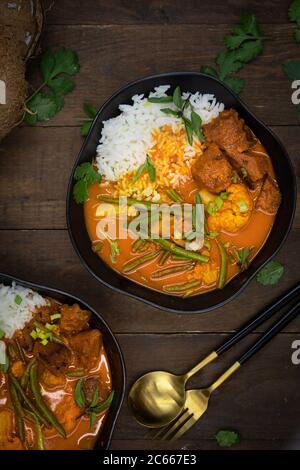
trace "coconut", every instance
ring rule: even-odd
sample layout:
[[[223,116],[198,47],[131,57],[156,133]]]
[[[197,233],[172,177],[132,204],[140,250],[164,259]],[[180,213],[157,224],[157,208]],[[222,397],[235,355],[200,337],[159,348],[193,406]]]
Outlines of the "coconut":
[[[43,10],[40,0],[16,0],[12,2],[4,0],[0,0],[0,79],[3,83],[0,84],[0,90],[5,92],[5,96],[0,96],[0,98],[5,98],[5,105],[0,100],[0,140],[16,125],[21,121],[24,113],[26,97],[28,92],[28,88],[25,76],[26,61],[37,51],[44,21]]]

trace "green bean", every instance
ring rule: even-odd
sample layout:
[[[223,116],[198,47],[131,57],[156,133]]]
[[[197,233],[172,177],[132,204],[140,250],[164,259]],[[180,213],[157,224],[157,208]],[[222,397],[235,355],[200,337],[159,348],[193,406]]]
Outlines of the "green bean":
[[[138,249],[144,244],[145,240],[141,239],[137,239],[137,241],[136,239],[132,245],[132,250],[134,253],[140,250]]]
[[[167,196],[172,200],[175,202],[179,203],[183,203],[183,200],[180,194],[174,189],[167,189],[166,192]]]
[[[158,239],[153,240],[153,242],[157,243],[161,246],[166,250],[175,255],[178,255],[188,259],[192,259],[203,263],[207,263],[210,259],[208,257],[200,254],[200,253],[188,250],[186,250],[173,243],[168,240],[162,238],[158,238]]]
[[[38,367],[36,362],[31,365],[30,371],[30,383],[32,392],[36,402],[36,404],[41,413],[46,417],[48,422],[55,428],[62,437],[66,438],[66,432],[53,413],[44,402],[41,394],[40,389],[38,378]]]
[[[126,202],[128,206],[134,206],[139,205],[143,206],[148,209],[152,209],[150,208],[154,205],[152,202],[148,201],[140,201],[133,198],[127,198]],[[108,196],[102,195],[98,195],[97,198],[98,200],[109,203],[117,205],[119,205],[119,198],[113,198]]]
[[[43,435],[41,425],[39,419],[31,412],[27,410],[25,410],[25,415],[28,420],[32,422],[35,426],[36,435],[37,449],[35,450],[45,450],[44,443]]]
[[[20,358],[23,363],[26,363],[26,360],[24,352],[22,347],[19,342],[18,338],[16,338],[15,341],[18,351]]]
[[[175,255],[171,255],[171,259],[174,261],[182,261],[187,259],[183,256]]]
[[[160,257],[158,263],[161,267],[162,266],[166,263],[170,256],[170,253],[168,251],[164,251]]]
[[[9,343],[7,347],[8,351],[9,358],[13,361],[16,360],[18,355],[13,344],[11,343]]]
[[[14,382],[10,381],[9,386],[9,388],[11,399],[15,413],[16,421],[17,433],[20,439],[24,444],[25,441],[25,436],[24,415],[24,411],[21,405],[16,388],[13,383]]]
[[[71,371],[66,373],[67,377],[73,378],[74,377],[80,377],[84,376],[84,370],[82,369],[76,369],[78,370]]]
[[[226,282],[227,270],[228,259],[226,250],[222,242],[217,239],[216,238],[216,242],[220,251],[221,261],[220,273],[218,283],[218,288],[221,289],[223,288]]]
[[[23,374],[20,382],[23,389],[24,390],[26,390],[27,387],[29,382],[29,374],[30,368],[34,360],[35,359],[31,359],[29,363],[27,365]]]
[[[47,426],[49,425],[49,422],[42,416],[40,412],[36,406],[27,396],[16,378],[11,374],[9,374],[10,378],[14,385],[17,391],[23,400],[24,402],[33,413],[38,417],[41,422]]]
[[[161,251],[162,250],[156,250],[146,254],[145,255],[135,259],[123,266],[123,273],[127,273],[135,269],[140,267],[149,261],[155,258]]]
[[[195,291],[196,290],[192,288],[192,289],[187,290],[182,296],[182,298],[186,298],[191,296]]]
[[[181,273],[186,272],[191,270],[195,267],[193,263],[185,263],[187,264],[183,264],[167,268],[161,269],[152,273],[151,277],[154,279],[159,279],[168,275],[183,272]]]
[[[200,285],[200,281],[196,280],[195,280],[182,284],[178,284],[174,285],[166,286],[163,288],[168,292],[183,292],[191,289]]]

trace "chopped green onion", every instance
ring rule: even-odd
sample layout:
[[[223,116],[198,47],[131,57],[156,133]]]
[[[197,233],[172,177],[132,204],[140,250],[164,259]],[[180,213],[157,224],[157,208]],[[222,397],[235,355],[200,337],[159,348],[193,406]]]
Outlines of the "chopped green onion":
[[[212,232],[208,232],[210,233],[208,234],[210,238],[217,238],[219,236],[219,232],[215,231],[210,231]]]
[[[48,340],[46,338],[42,340],[41,343],[44,347],[45,346],[48,344]]]
[[[102,247],[103,247],[103,243],[101,242],[99,242],[93,245],[92,246],[92,251],[96,253],[97,252],[101,251]]]
[[[209,215],[215,215],[216,210],[215,207],[214,203],[211,201],[209,201],[207,208],[207,213],[208,211]]]
[[[55,313],[50,316],[51,321],[53,321],[61,318],[61,314],[57,313]]]
[[[5,337],[5,333],[1,328],[0,330],[0,339],[4,338]]]
[[[219,197],[223,200],[224,200],[228,199],[229,195],[230,194],[226,191],[222,192],[219,194]]]
[[[215,207],[217,211],[218,210],[222,207],[224,202],[223,203],[223,199],[219,196],[217,196],[214,202],[215,203]]]
[[[209,240],[205,240],[203,246],[209,250],[211,250],[211,242]]]
[[[247,178],[248,174],[247,170],[243,167],[241,167],[240,171],[242,176],[244,177],[242,178]]]
[[[56,326],[48,323],[46,323],[45,327],[50,331],[52,331],[55,327]]]
[[[243,200],[239,200],[237,203],[237,204],[239,208],[240,212],[244,213],[248,211],[249,209],[249,207],[247,203]]]
[[[35,340],[36,340],[38,336],[36,331],[34,330],[32,330],[30,334],[31,337]]]
[[[18,306],[19,305],[21,304],[23,299],[22,298],[18,293],[15,297],[15,302]]]

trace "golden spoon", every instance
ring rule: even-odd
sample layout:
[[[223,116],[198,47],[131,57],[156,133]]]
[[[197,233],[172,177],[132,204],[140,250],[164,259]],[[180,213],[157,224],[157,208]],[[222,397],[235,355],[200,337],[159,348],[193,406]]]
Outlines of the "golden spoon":
[[[181,413],[184,405],[186,396],[185,387],[188,380],[207,365],[226,351],[261,324],[277,312],[290,301],[295,298],[300,291],[300,286],[298,285],[281,297],[273,304],[260,313],[237,332],[230,337],[224,344],[204,358],[201,362],[184,375],[177,375],[164,371],[156,371],[150,372],[140,377],[133,385],[129,393],[128,401],[136,420],[141,424],[147,427],[158,428],[167,425]]]

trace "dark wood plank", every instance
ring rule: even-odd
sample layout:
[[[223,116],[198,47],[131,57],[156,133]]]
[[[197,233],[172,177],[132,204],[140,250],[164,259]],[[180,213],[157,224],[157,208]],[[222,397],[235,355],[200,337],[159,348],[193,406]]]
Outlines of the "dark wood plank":
[[[1,162],[0,169],[0,229],[61,229],[66,228],[65,213],[65,199],[70,172],[77,154],[83,141],[79,132],[79,128],[17,128],[1,145],[0,158]],[[273,127],[274,132],[281,138],[291,156],[299,182],[300,173],[297,128],[293,127]],[[300,209],[296,213],[295,227],[300,228]]]
[[[0,230],[1,262],[1,271],[24,279],[33,281],[68,291],[81,297],[103,314],[114,331],[123,333],[128,332],[216,332],[231,331],[238,328],[243,322],[252,317],[261,308],[299,281],[299,230],[293,230],[283,248],[276,258],[282,261],[285,266],[285,273],[283,278],[277,286],[263,287],[254,280],[239,297],[225,306],[208,314],[200,315],[189,315],[181,316],[164,312],[123,295],[116,293],[98,283],[81,264],[71,245],[67,232],[63,230],[48,230],[28,231],[22,230],[12,231]],[[288,332],[300,331],[300,318],[288,327]]]
[[[67,0],[63,1],[57,1],[47,16],[49,24],[114,24],[157,23],[166,24],[170,23],[213,24],[222,22],[229,23],[238,21],[242,9],[247,9],[255,11],[260,21],[270,23],[287,22],[287,12],[290,0],[269,0],[262,2],[258,0],[244,1],[232,0],[228,2],[217,0],[213,2],[200,0],[189,0],[185,1],[179,0],[133,0],[129,1],[119,0],[85,0],[84,9],[80,0]]]
[[[98,107],[115,91],[128,82],[150,74],[182,70],[199,71],[202,64],[213,64],[214,59],[222,47],[223,37],[229,29],[224,25],[168,25],[164,27],[153,25],[131,25],[127,26],[48,26],[44,43],[44,47],[57,48],[62,46],[74,48],[80,56],[81,72],[75,77],[77,88],[66,99],[66,106],[56,117],[43,125],[75,125],[82,114],[83,101],[91,101]],[[293,28],[289,25],[263,25],[264,34],[273,40],[265,43],[263,54],[251,64],[245,67],[241,74],[246,80],[246,86],[242,96],[252,110],[268,124],[278,125],[297,124],[296,112],[291,102],[291,91],[290,82],[282,73],[282,63],[290,59],[299,59],[299,47],[293,39]],[[36,72],[29,73],[28,77],[33,83],[37,81]]]
[[[271,440],[283,440],[288,447],[299,447],[300,440],[299,427],[300,412],[298,404],[300,399],[300,389],[294,385],[299,382],[299,367],[291,363],[291,344],[299,335],[280,334],[254,357],[212,395],[208,410],[199,422],[172,448],[182,448],[189,443],[198,448],[218,448],[213,441],[214,434],[220,429],[237,429],[242,438],[239,448],[255,448],[251,440],[262,441],[259,447],[263,448],[265,440],[269,448]],[[219,342],[219,336],[213,335],[122,335],[118,337],[125,356],[127,367],[127,389],[142,372],[159,368],[177,373],[183,373],[208,351],[212,350]],[[130,443],[130,439],[144,441],[143,446],[149,448],[153,444],[149,440],[149,432],[136,423],[127,407],[125,400],[114,436],[117,441],[125,440],[127,448],[134,448],[135,442]],[[234,361],[244,349],[256,339],[257,335],[251,335],[243,344],[238,346],[205,369],[191,381],[188,388],[198,388],[208,385]],[[155,448],[164,448],[165,443],[159,445],[155,442]]]

